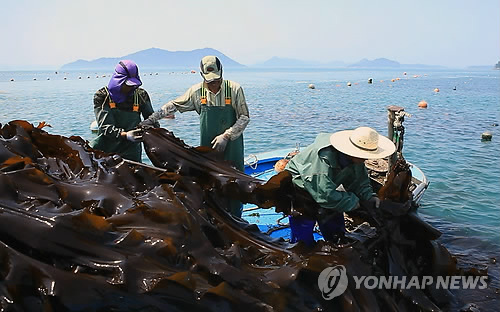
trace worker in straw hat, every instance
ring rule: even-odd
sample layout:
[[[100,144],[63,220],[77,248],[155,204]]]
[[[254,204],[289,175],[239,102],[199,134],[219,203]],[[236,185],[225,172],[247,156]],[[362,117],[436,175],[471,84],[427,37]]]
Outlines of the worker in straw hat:
[[[291,242],[303,241],[308,245],[314,244],[313,233],[314,224],[318,221],[319,226],[325,240],[335,240],[343,235],[345,228],[343,212],[347,212],[356,209],[361,205],[369,207],[378,207],[380,203],[371,186],[364,160],[384,158],[391,155],[395,152],[395,146],[392,141],[380,135],[374,130],[368,127],[360,127],[353,130],[340,131],[332,134],[322,133],[317,136],[314,143],[307,147],[289,161],[285,168],[291,175],[294,186],[307,191],[317,204],[318,213],[315,220],[301,215],[293,215],[289,218],[291,230]]]
[[[196,111],[200,116],[200,145],[211,147],[222,154],[224,159],[228,161],[240,171],[244,171],[244,155],[243,132],[250,121],[248,109],[242,87],[234,81],[224,80],[222,76],[223,71],[222,64],[217,56],[206,56],[201,59],[200,66],[200,71],[203,81],[192,86],[181,96],[168,102],[146,120],[142,122],[139,126],[151,126],[159,120],[177,112]],[[236,216],[241,217],[242,206],[239,202],[231,205],[231,213]]]

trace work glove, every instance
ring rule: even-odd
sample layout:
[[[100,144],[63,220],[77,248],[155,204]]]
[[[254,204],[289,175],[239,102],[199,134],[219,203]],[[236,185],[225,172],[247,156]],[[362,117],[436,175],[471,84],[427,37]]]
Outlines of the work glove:
[[[141,142],[142,140],[143,129],[135,129],[126,132],[126,138],[128,141],[135,142]]]
[[[148,128],[155,127],[156,121],[152,120],[154,119],[147,118],[149,119],[146,119],[142,121],[138,124],[138,127],[143,127]]]
[[[211,141],[212,147],[213,149],[217,151],[222,152],[224,151],[228,142],[228,138],[226,137],[224,133],[222,134],[217,136]]]

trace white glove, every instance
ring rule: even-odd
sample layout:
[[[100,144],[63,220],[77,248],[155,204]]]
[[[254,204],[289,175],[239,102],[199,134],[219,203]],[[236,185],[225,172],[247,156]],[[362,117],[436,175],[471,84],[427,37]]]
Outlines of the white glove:
[[[211,141],[212,147],[213,149],[217,151],[222,152],[224,151],[228,142],[228,138],[226,137],[224,133],[220,135],[219,135],[216,137]]]
[[[126,138],[128,141],[135,142],[141,142],[142,140],[143,129],[135,129],[126,132]]]
[[[378,197],[374,196],[373,196],[367,201],[370,203],[376,208],[378,209],[380,206],[380,199]]]

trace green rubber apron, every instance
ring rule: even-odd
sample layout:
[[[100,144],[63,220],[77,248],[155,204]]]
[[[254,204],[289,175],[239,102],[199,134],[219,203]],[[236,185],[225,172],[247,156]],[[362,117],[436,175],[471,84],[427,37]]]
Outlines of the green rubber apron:
[[[231,105],[219,106],[209,106],[202,103],[200,114],[200,145],[211,147],[212,140],[234,124],[236,120],[236,115],[235,111]],[[224,159],[229,161],[239,170],[243,172],[244,170],[244,158],[243,154],[244,148],[243,139],[243,135],[239,135],[241,136],[235,140],[228,142],[224,154]],[[228,209],[227,209],[233,216],[241,217],[242,211],[242,205],[240,201],[234,200],[229,200]]]
[[[117,153],[123,158],[138,162],[140,162],[142,158],[142,147],[140,142],[137,143],[131,142],[123,138],[118,138],[106,136],[102,133],[99,133],[98,135],[90,144],[92,148],[101,150],[110,153]],[[115,127],[124,129],[124,131],[127,131],[135,129],[140,121],[141,121],[140,112],[126,111],[116,108],[112,108],[109,112],[115,120]],[[133,103],[138,103],[136,98]],[[134,98],[137,96],[134,92]]]

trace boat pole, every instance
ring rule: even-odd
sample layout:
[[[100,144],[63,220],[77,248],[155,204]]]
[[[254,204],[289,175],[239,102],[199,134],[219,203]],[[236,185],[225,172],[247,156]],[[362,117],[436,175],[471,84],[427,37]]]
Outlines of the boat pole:
[[[388,174],[392,167],[392,165],[396,162],[397,158],[397,154],[402,151],[403,143],[403,137],[398,137],[398,133],[395,132],[397,126],[395,124],[396,118],[396,114],[404,111],[404,108],[396,105],[392,105],[387,107],[388,113],[388,137],[396,146],[396,152],[388,157]]]

